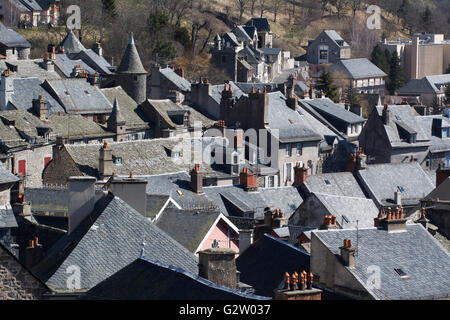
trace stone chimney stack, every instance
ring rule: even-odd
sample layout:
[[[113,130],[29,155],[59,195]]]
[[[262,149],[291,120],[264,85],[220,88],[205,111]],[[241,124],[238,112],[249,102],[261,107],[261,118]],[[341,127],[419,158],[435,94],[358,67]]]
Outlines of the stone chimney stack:
[[[190,173],[191,179],[191,187],[194,192],[198,194],[204,193],[203,192],[202,188],[203,186],[203,174],[200,170],[200,164],[195,164],[193,169],[192,169]]]
[[[287,271],[284,276],[284,285],[282,289],[275,289],[273,300],[321,300],[322,294],[322,290],[313,288],[314,276],[311,272],[309,274],[304,270],[299,273],[294,272],[290,275]]]
[[[342,248],[341,246],[340,249],[340,255],[343,261],[344,265],[350,268],[355,268],[355,258],[356,248],[352,246],[352,243],[350,239],[344,239]]]
[[[46,70],[50,72],[54,72],[54,59],[52,59],[51,54],[53,53],[45,52],[43,62],[45,70]]]
[[[107,179],[112,176],[113,172],[113,167],[112,151],[107,142],[104,142],[103,146],[99,149],[99,169],[100,179],[104,180]]]
[[[130,177],[126,178],[117,179],[114,177],[110,185],[110,192],[124,201],[144,216],[146,215],[146,191],[147,181],[142,179],[133,178],[131,171],[130,173]]]
[[[185,75],[184,70],[183,68],[177,68],[176,70],[175,68],[175,73],[181,77],[184,78]]]
[[[48,120],[48,111],[47,106],[42,96],[43,95],[39,95],[38,99],[33,99],[32,103],[34,112],[38,116],[40,120],[44,121]]]
[[[199,276],[219,285],[220,285],[235,289],[238,287],[236,262],[235,261],[235,253],[233,250],[226,248],[211,248],[199,252]]]
[[[299,110],[298,109],[298,98],[292,90],[289,94],[286,100],[286,103],[288,107],[295,111]]]
[[[93,177],[83,176],[78,177],[69,177],[68,180],[69,202],[68,205],[68,234],[72,233],[85,218],[92,213],[95,205],[95,185],[96,179]]]
[[[300,166],[300,162],[297,162],[296,166],[294,168],[294,180],[293,185],[299,186],[300,185],[301,185],[307,181],[307,169],[304,163],[303,166]]]
[[[325,215],[324,218],[323,224],[318,228],[321,230],[338,229],[338,227],[336,223],[336,216],[334,215]]]
[[[0,79],[0,110],[4,110],[11,99],[13,94],[14,94],[14,89],[13,78],[10,77],[11,73],[12,72],[8,69],[4,71],[3,72]]]
[[[288,220],[285,216],[281,209],[276,209],[266,208],[265,212],[264,213],[264,223],[269,229],[273,229],[280,228],[287,225],[288,224]]]
[[[248,96],[250,101],[250,113],[256,117],[250,121],[250,127],[257,128],[263,128],[269,124],[268,115],[268,107],[269,109],[268,100],[268,96],[267,90],[266,86],[261,94],[259,88],[256,93],[252,87],[252,92],[250,92]]]
[[[407,227],[406,222],[407,220],[404,213],[403,207],[397,207],[394,212],[389,206],[385,214],[380,210],[378,217],[374,219],[374,226],[383,228],[389,232],[403,232],[407,230],[406,227]]]

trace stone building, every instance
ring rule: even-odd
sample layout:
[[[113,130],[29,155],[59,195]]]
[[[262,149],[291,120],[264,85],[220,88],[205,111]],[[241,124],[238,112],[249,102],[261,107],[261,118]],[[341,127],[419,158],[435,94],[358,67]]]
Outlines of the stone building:
[[[306,55],[307,62],[313,64],[331,63],[335,63],[342,59],[351,59],[351,48],[349,44],[334,30],[323,30],[316,38],[312,40],[308,40],[308,45]]]
[[[6,59],[15,60],[24,60],[28,59],[30,52],[31,44],[27,41],[19,34],[11,29],[9,29],[2,23],[0,18],[0,55],[4,56]]]
[[[57,25],[60,15],[60,0],[3,0],[0,9],[0,22],[3,22],[12,27],[17,27],[28,28],[51,24],[53,26]]]

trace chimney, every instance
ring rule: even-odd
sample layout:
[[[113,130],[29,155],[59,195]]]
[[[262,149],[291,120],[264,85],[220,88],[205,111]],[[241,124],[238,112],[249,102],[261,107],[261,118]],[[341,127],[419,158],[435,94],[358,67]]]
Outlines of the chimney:
[[[199,194],[203,193],[202,189],[203,185],[203,175],[200,170],[200,164],[196,164],[194,165],[194,169],[192,169],[190,173],[191,177],[191,187],[195,193]]]
[[[290,92],[288,98],[286,99],[286,103],[288,107],[295,111],[299,110],[298,109],[298,99],[296,95],[292,92]]]
[[[358,170],[362,170],[366,168],[367,158],[367,157],[363,152],[362,146],[361,148],[360,146],[357,152],[356,159],[356,169]]]
[[[314,99],[316,98],[315,91],[315,84],[313,83],[311,83],[309,93],[310,99]]]
[[[218,120],[217,122],[217,126],[220,131],[221,131],[222,135],[222,137],[226,138],[226,125],[224,120]]]
[[[384,107],[382,113],[382,119],[384,124],[387,125],[389,124],[390,120],[390,111],[388,105],[389,104],[384,104]]]
[[[48,72],[53,72],[54,70],[54,58],[53,60],[51,55],[54,53],[45,52],[43,62],[45,70],[50,71]]]
[[[167,98],[171,100],[173,102],[177,104],[179,104],[183,102],[183,94],[176,90],[170,90],[169,89]]]
[[[94,208],[95,202],[95,187],[94,187],[96,180],[94,177],[84,176],[77,177],[68,177],[68,190],[69,194],[68,213],[68,234],[71,234],[86,217],[91,214]]]
[[[287,271],[284,276],[283,288],[274,290],[274,300],[322,300],[322,290],[313,288],[314,276],[311,272],[309,274],[304,270],[298,273],[296,271],[291,274],[290,275]]]
[[[101,46],[101,43],[99,42],[95,42],[92,48],[92,49],[97,55],[102,56],[103,56],[103,50]]]
[[[26,198],[24,193],[19,191],[18,195],[17,193],[17,198],[12,205],[12,209],[15,215],[19,215],[21,216],[28,217],[32,215],[31,210],[31,203],[26,201]]]
[[[349,159],[347,161],[347,172],[354,172],[356,170],[357,166],[357,158],[355,154],[354,153],[350,153]]]
[[[265,207],[264,218],[264,223],[267,228],[272,229],[280,228],[287,225],[288,223],[288,219],[286,219],[284,213],[280,210],[282,209],[275,209],[267,207],[266,209]]]
[[[248,191],[256,191],[257,189],[257,179],[256,175],[247,168],[244,168],[242,172],[240,174],[240,184],[242,184],[243,185],[245,190]]]
[[[237,278],[237,271],[235,259],[235,253],[233,250],[226,248],[211,248],[198,252],[199,258],[199,276],[219,285],[235,289],[238,287]]]
[[[297,186],[301,185],[307,181],[307,169],[304,163],[303,166],[300,166],[300,162],[297,162],[296,166],[294,168],[294,180],[293,185],[297,185]]]
[[[450,175],[450,167],[441,167],[440,163],[439,166],[437,170],[436,171],[436,187],[437,187],[447,179]]]
[[[343,241],[343,245],[340,249],[340,257],[342,258],[344,265],[350,268],[355,268],[355,256],[356,248],[352,246],[352,243],[350,239],[344,239]]]
[[[380,211],[378,217],[374,219],[374,223],[375,227],[381,227],[388,231],[389,233],[394,232],[403,232],[407,230],[406,221],[404,212],[403,207],[397,207],[394,213],[389,206],[386,213],[384,214]]]
[[[47,106],[42,96],[43,95],[39,95],[38,99],[33,99],[32,103],[34,112],[38,116],[40,120],[44,121],[48,120],[48,111]]]
[[[262,94],[259,89],[255,92],[251,91],[248,95],[250,102],[250,112],[255,119],[251,119],[250,126],[253,126],[253,128],[261,128],[269,124],[268,119],[268,110],[269,106],[267,89],[265,86]]]
[[[324,216],[323,224],[318,228],[321,230],[338,229],[338,227],[336,223],[336,216],[334,215],[328,215]]]
[[[141,179],[133,178],[132,172],[130,172],[130,177],[126,178],[117,179],[114,177],[110,185],[110,192],[124,201],[144,216],[146,216],[146,191],[147,181]]]
[[[8,69],[2,73],[0,81],[0,110],[4,110],[7,106],[8,102],[11,100],[13,93],[14,95],[14,85],[13,81],[14,79],[10,77],[11,71]]]
[[[29,240],[29,241],[28,245],[25,251],[25,264],[27,268],[31,268],[38,264],[41,260],[43,256],[43,253],[42,246],[39,242],[38,237],[33,238],[35,239]]]
[[[242,229],[240,230],[239,231],[239,254],[242,254],[246,249],[252,245],[253,241],[253,230],[249,229]]]
[[[175,68],[175,73],[181,77],[184,78],[184,69],[182,68],[177,68],[176,70]]]
[[[426,218],[426,210],[427,209],[423,208],[421,210],[421,217],[417,220],[414,222],[422,224],[427,231],[429,228],[429,219]]]
[[[103,180],[107,179],[112,176],[113,172],[113,167],[112,151],[107,142],[105,141],[103,145],[99,150],[99,171],[100,179]]]
[[[401,206],[402,204],[401,192],[399,191],[395,191],[394,194],[394,201],[396,205]]]

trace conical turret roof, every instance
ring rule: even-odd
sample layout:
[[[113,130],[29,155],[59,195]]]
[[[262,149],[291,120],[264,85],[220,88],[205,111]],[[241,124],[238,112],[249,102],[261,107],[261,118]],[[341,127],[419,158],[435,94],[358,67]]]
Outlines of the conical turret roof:
[[[125,124],[126,122],[122,115],[121,114],[118,101],[116,96],[114,102],[112,112],[110,116],[107,121],[107,123],[108,125]]]
[[[117,71],[118,73],[141,74],[145,74],[148,72],[144,68],[135,45],[134,41],[133,34],[131,33],[129,42],[123,57],[120,65]]]

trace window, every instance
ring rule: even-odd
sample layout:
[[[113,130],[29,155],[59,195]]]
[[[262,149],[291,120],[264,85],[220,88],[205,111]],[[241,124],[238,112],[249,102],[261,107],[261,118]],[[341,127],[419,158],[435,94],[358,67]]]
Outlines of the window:
[[[286,156],[291,156],[291,144],[286,144]]]
[[[19,160],[18,162],[19,170],[18,170],[20,175],[25,176],[26,176],[26,160]]]
[[[52,158],[50,157],[45,157],[44,160],[44,167],[50,162]]]
[[[395,272],[402,278],[407,278],[408,276],[402,269],[398,268],[394,268]]]
[[[296,148],[296,150],[297,156],[301,156],[302,154],[302,143],[297,143]]]
[[[325,181],[325,184],[330,185],[331,184],[329,180],[325,179],[327,180],[323,180]]]
[[[450,167],[450,155],[447,155],[446,157],[446,161],[445,165],[446,167]]]
[[[118,165],[122,165],[123,163],[122,157],[114,157],[114,164]]]
[[[285,180],[288,181],[292,181],[292,163],[285,163]]]

